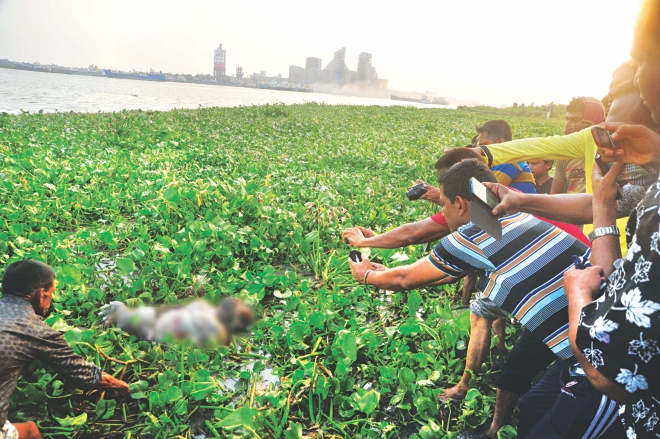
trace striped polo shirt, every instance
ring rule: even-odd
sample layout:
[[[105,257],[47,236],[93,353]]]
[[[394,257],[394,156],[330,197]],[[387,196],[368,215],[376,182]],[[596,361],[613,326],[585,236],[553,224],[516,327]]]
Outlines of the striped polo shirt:
[[[441,240],[428,257],[433,265],[447,275],[458,278],[465,271],[476,270],[479,275],[477,289],[501,308],[514,316],[518,321],[546,344],[561,359],[569,359],[573,357],[568,338],[568,305],[563,286],[563,273],[572,266],[572,255],[589,256],[591,250],[585,244],[553,225],[525,212],[499,218],[503,229],[502,240],[498,241],[472,223],[468,223],[457,231]]]

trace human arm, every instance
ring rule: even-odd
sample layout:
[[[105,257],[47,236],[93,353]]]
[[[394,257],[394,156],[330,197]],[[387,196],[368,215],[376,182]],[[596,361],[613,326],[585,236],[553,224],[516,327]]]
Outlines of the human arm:
[[[501,199],[500,203],[492,210],[494,215],[510,213],[524,212],[554,220],[574,224],[589,224],[593,221],[592,208],[592,194],[560,194],[556,195],[528,194],[512,191],[505,186],[495,183],[484,182],[485,186]]]
[[[450,233],[449,228],[437,223],[429,217],[417,222],[405,224],[389,231],[379,235],[368,229],[360,227],[346,229],[341,236],[345,243],[348,239],[348,244],[355,247],[390,248],[397,248],[435,241],[445,236]]]
[[[80,386],[84,388],[98,388],[120,390],[128,391],[128,384],[113,377],[105,373],[96,365],[86,361],[69,346],[59,332],[53,330],[44,323],[43,329],[43,333],[38,341],[39,345],[36,348],[36,358],[40,359],[50,366],[59,374],[67,379],[70,384]]]
[[[574,354],[578,362],[584,371],[593,387],[598,391],[621,403],[625,403],[635,399],[633,395],[625,390],[624,387],[612,381],[599,372],[587,359],[577,344],[576,339],[582,316],[583,308],[592,303],[595,297],[599,294],[603,275],[602,267],[594,266],[581,270],[573,268],[564,273],[564,288],[568,301],[569,323],[569,341]]]
[[[618,190],[616,179],[623,169],[625,164],[619,163],[615,163],[610,169],[604,177],[598,166],[594,166],[592,178],[593,196],[593,223],[594,229],[601,227],[612,226],[616,226],[617,208],[617,204],[616,197]],[[594,240],[592,244],[592,251],[590,259],[591,264],[603,267],[605,277],[608,276],[614,271],[614,262],[621,257],[621,250],[619,237],[615,235],[605,235]]]
[[[429,285],[436,285],[446,280],[450,282],[457,279],[444,273],[433,266],[428,258],[423,258],[412,264],[383,270],[373,270],[371,262],[367,259],[363,258],[362,262],[353,262],[349,257],[349,262],[355,280],[360,283],[364,283],[364,278],[368,270],[372,270],[367,277],[367,285],[373,285],[384,290],[395,291],[405,291]]]
[[[101,378],[100,382],[94,388],[112,390],[129,393],[129,384],[121,380],[117,379],[111,375],[107,373],[103,372]]]
[[[586,129],[569,135],[559,136],[522,139],[485,146],[480,146],[482,153],[489,166],[493,166],[505,163],[513,163],[540,158],[547,160],[562,160],[580,158],[584,158],[586,142],[593,141],[590,130]]]
[[[632,125],[620,123],[605,123],[598,125],[610,132],[612,141],[617,144],[617,148],[598,147],[598,151],[601,156],[608,161],[619,161],[625,163],[644,165],[660,162],[660,135],[644,125]]]

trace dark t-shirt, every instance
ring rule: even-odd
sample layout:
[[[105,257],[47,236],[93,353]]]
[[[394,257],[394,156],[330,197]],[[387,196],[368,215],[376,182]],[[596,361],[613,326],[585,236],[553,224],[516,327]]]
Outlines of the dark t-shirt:
[[[4,425],[7,418],[10,398],[15,388],[16,383],[24,368],[34,360],[41,360],[52,368],[63,377],[68,378],[71,383],[87,387],[99,383],[101,379],[101,369],[97,366],[87,362],[73,351],[59,332],[55,331],[44,322],[41,317],[36,315],[30,303],[23,298],[12,296],[5,296],[0,301],[0,426]]]
[[[554,180],[551,176],[547,181],[542,184],[536,184],[535,186],[537,194],[550,194],[551,188]]]

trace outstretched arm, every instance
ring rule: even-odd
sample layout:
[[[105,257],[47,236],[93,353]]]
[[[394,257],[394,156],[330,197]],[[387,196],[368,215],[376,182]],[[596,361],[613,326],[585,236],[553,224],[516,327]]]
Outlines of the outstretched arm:
[[[433,265],[426,257],[410,265],[403,266],[375,271],[371,271],[367,277],[367,284],[375,286],[379,288],[391,291],[402,291],[411,290],[419,287],[438,284],[445,280],[456,280],[456,278],[449,276],[436,268]],[[372,265],[368,259],[363,259],[363,261],[356,263],[349,259],[349,263],[355,280],[360,283],[364,283],[365,274],[369,270],[373,270]]]
[[[484,182],[484,185],[499,197],[501,201],[493,210],[493,214],[499,214],[523,212],[541,216],[552,220],[575,224],[589,224],[593,223],[592,204],[592,194],[560,194],[554,195],[528,194],[512,191],[500,184]]]
[[[417,222],[405,224],[389,231],[379,235],[368,229],[360,227],[346,229],[343,233],[342,237],[345,242],[354,247],[391,248],[396,248],[436,241],[450,233],[450,229],[437,223],[430,218],[427,218]]]

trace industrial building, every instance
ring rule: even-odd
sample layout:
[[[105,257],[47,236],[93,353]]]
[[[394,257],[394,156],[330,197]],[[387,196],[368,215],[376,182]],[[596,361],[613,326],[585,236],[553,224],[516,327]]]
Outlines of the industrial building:
[[[307,57],[304,70],[301,66],[290,65],[289,70],[289,80],[293,82],[304,82],[310,84],[321,83],[341,85],[346,85],[353,84],[365,87],[386,88],[388,84],[387,80],[379,79],[376,69],[372,65],[372,55],[363,51],[359,56],[358,63],[357,72],[350,70],[346,64],[346,48],[341,48],[334,53],[334,57],[325,68],[322,68],[322,62],[321,58]]]
[[[225,76],[226,64],[226,50],[222,49],[222,44],[219,44],[218,48],[214,52],[214,63],[213,76],[218,79]]]

